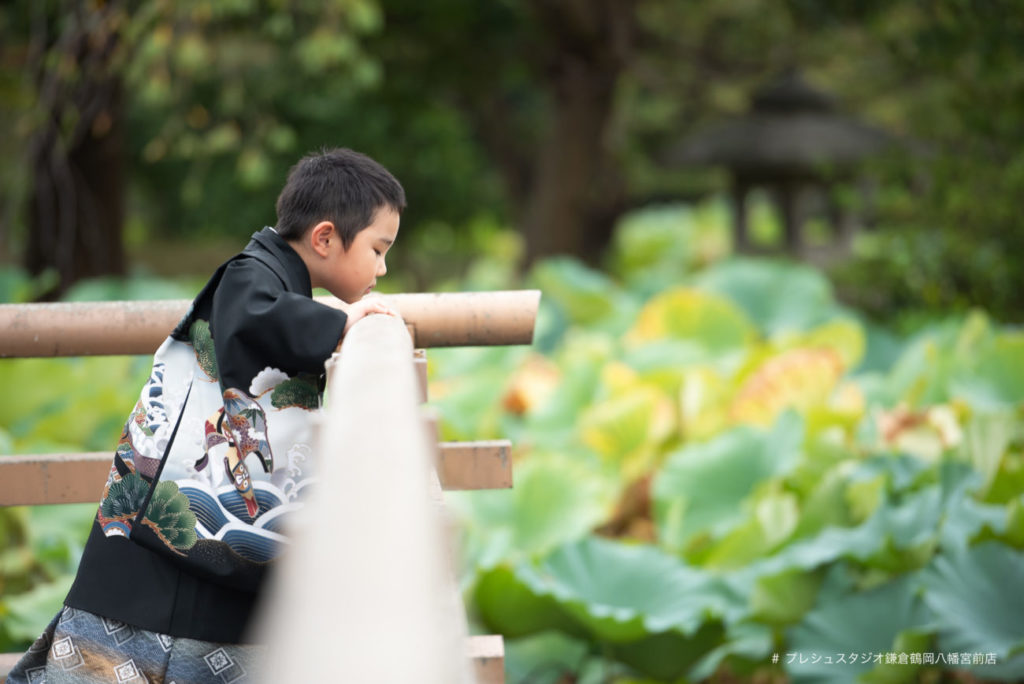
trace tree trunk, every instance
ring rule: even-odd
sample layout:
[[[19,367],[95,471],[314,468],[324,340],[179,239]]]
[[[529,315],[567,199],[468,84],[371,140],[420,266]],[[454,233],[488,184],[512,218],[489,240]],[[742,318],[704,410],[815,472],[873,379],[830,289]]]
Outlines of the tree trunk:
[[[53,268],[59,277],[58,284],[42,297],[55,299],[80,278],[124,273],[123,227],[124,211],[124,150],[122,86],[110,65],[118,39],[108,15],[117,10],[108,4],[105,11],[78,10],[62,36],[57,37],[49,49],[40,51],[35,65],[42,122],[29,149],[32,180],[29,217],[29,230],[24,258],[25,267],[34,275]],[[77,70],[69,77],[52,65],[73,59]]]
[[[555,83],[555,101],[551,127],[540,147],[522,227],[526,240],[528,262],[549,254],[580,254],[593,251],[594,244],[588,247],[587,220],[592,202],[601,200],[595,193],[595,182],[608,157],[603,134],[610,116],[614,75],[601,72],[569,54]]]
[[[535,9],[550,42],[549,81],[547,88],[551,96],[550,124],[538,150],[527,204],[522,213],[522,228],[526,241],[528,263],[547,255],[570,253],[595,262],[609,242],[615,220],[620,212],[625,189],[621,175],[612,170],[613,150],[608,139],[608,125],[612,118],[616,85],[630,50],[634,25],[633,2],[537,0]]]

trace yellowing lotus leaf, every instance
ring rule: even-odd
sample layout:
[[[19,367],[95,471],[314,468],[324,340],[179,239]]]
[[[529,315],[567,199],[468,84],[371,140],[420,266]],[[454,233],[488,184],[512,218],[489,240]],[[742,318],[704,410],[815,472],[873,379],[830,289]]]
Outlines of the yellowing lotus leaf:
[[[684,438],[692,440],[702,440],[710,437],[724,429],[728,423],[732,384],[712,368],[707,366],[699,366],[684,370],[679,396],[680,400],[680,428]]]
[[[755,504],[755,516],[760,528],[766,546],[770,547],[783,541],[791,535],[797,526],[799,515],[799,508],[796,496],[788,492],[778,492],[767,495]]]
[[[840,355],[844,368],[849,369],[854,368],[863,358],[866,346],[866,337],[862,326],[857,321],[850,319],[837,319],[822,325],[809,332],[803,340],[802,346],[826,348],[834,350]]]
[[[502,400],[502,406],[507,412],[519,415],[527,413],[539,406],[553,394],[561,379],[561,372],[553,362],[538,354],[528,356],[526,361],[513,375]]]
[[[860,386],[852,382],[843,382],[835,391],[829,401],[829,408],[839,414],[846,416],[858,417],[862,415],[866,409],[866,400],[863,391]]]
[[[932,406],[922,410],[913,410],[902,404],[890,410],[880,411],[877,417],[877,422],[882,442],[887,448],[908,453],[930,462],[937,462],[945,451],[959,446],[964,439],[959,420],[953,407],[945,404]]]
[[[624,363],[612,361],[602,367],[601,372],[601,377],[602,385],[607,389],[609,397],[619,396],[628,392],[639,386],[639,377],[636,371]]]
[[[713,352],[744,348],[754,340],[756,333],[755,327],[743,312],[729,300],[721,296],[690,288],[680,287],[668,290],[652,298],[641,310],[626,337],[627,344],[637,345],[669,338],[691,342]]]
[[[835,350],[824,348],[800,348],[786,351],[767,360],[744,380],[731,405],[730,418],[737,423],[749,423],[765,426],[770,425],[782,411],[790,408],[805,411],[826,401],[842,374],[843,364],[841,357]]]
[[[588,410],[581,419],[580,432],[582,441],[599,455],[604,462],[618,466],[626,480],[630,480],[648,471],[658,453],[658,447],[675,429],[674,407],[672,401],[665,395],[650,387],[639,386],[631,392],[597,403]]]

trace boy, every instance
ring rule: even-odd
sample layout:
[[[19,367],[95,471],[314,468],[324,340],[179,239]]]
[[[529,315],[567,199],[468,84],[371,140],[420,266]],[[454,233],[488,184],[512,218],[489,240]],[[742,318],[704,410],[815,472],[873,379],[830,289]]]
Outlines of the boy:
[[[130,681],[237,682],[252,673],[257,647],[241,645],[268,565],[280,550],[282,522],[301,505],[298,498],[311,479],[310,419],[320,402],[325,362],[354,322],[371,313],[394,314],[378,301],[361,299],[386,272],[385,256],[396,239],[406,196],[399,182],[374,160],[350,150],[336,149],[304,157],[293,168],[277,201],[277,225],[254,234],[248,246],[216,271],[179,324],[155,354],[152,372],[122,433],[89,540],[64,608],[9,676],[7,682],[126,682]],[[313,287],[323,287],[348,305],[342,311],[312,300]]]

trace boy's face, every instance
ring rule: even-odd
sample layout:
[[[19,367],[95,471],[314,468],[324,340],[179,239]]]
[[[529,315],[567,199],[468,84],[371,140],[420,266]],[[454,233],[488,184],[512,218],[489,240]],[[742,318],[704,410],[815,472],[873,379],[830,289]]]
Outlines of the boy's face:
[[[337,234],[327,245],[327,252],[319,270],[316,286],[323,287],[346,303],[354,303],[372,290],[378,278],[386,274],[385,256],[397,238],[400,220],[399,214],[389,207],[381,207],[374,215],[372,223],[356,235],[351,245],[346,250]]]

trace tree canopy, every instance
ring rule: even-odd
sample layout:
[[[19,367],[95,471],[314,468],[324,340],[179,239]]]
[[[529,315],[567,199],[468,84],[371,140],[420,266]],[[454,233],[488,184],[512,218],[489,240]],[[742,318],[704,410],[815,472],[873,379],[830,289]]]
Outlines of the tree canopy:
[[[868,268],[886,289],[877,309],[920,303],[936,307],[988,303],[1002,316],[1021,317],[1014,299],[1022,273],[1004,256],[1024,246],[1014,200],[1024,189],[1024,153],[1017,142],[1024,117],[1024,19],[1009,1],[980,4],[963,0],[815,3],[808,0],[569,2],[358,0],[105,1],[17,0],[0,9],[0,121],[17,135],[3,144],[1,243],[33,271],[56,266],[63,282],[122,268],[122,217],[153,235],[245,235],[273,220],[273,199],[290,165],[303,153],[322,146],[344,145],[368,152],[402,179],[411,202],[405,230],[424,231],[445,224],[457,232],[482,215],[522,231],[528,260],[557,252],[598,262],[622,213],[654,201],[694,199],[724,187],[720,172],[665,165],[665,149],[713,120],[743,110],[753,89],[787,67],[800,66],[813,83],[836,96],[844,110],[914,143],[879,168],[878,243],[840,275],[857,286]],[[853,289],[867,307],[878,298]]]

